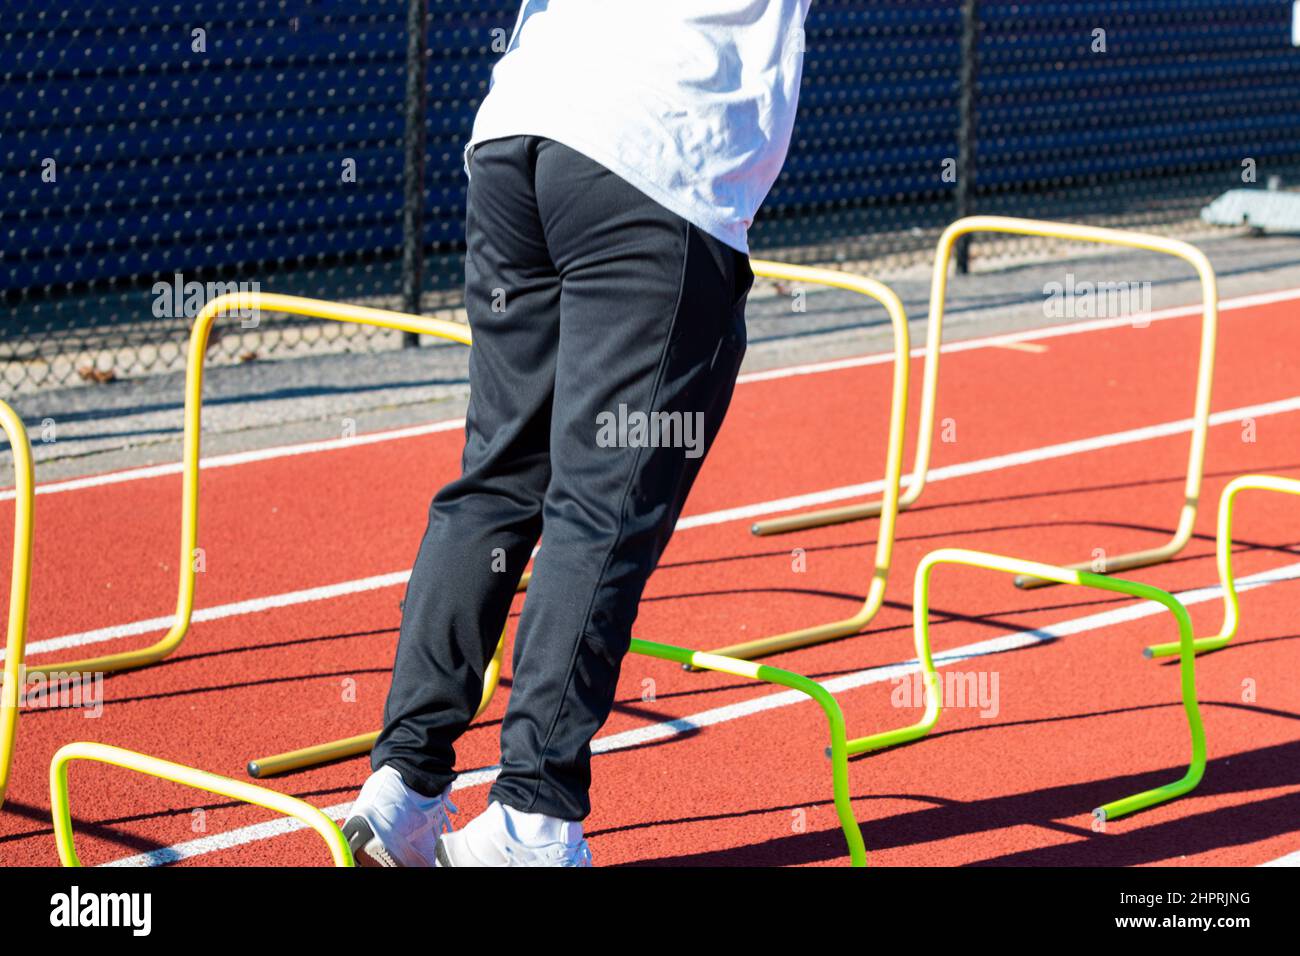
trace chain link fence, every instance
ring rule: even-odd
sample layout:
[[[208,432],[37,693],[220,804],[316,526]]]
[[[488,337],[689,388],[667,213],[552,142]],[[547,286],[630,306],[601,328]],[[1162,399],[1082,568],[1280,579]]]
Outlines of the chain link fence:
[[[190,319],[215,283],[398,308],[458,318],[463,260],[464,179],[461,152],[494,62],[503,50],[519,8],[514,0],[217,0],[144,4],[90,0],[75,6],[4,0],[0,31],[0,394],[103,381],[182,368]],[[968,0],[815,0],[806,27],[800,114],[789,159],[750,236],[756,250],[801,262],[905,263],[928,255],[941,228],[963,211],[1058,218],[1174,231],[1188,228],[1204,204],[1226,189],[1300,174],[1300,51],[1291,45],[1291,5],[1277,0],[1157,0],[997,3]],[[365,327],[263,314],[256,328],[220,322],[208,360],[229,363],[314,353],[399,348],[403,336]],[[977,240],[976,256],[1043,251],[1042,240]],[[408,94],[408,63],[424,63],[423,103]],[[426,22],[424,55],[407,41]]]

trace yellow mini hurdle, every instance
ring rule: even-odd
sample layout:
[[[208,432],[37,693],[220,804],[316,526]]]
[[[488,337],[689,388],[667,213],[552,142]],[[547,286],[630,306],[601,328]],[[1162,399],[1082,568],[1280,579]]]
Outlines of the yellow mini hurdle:
[[[956,564],[1021,575],[1056,583],[1108,590],[1160,603],[1174,615],[1181,638],[1174,646],[1181,655],[1180,668],[1182,701],[1188,725],[1191,754],[1187,771],[1176,781],[1107,803],[1092,812],[1099,819],[1114,819],[1180,797],[1195,788],[1203,776],[1207,756],[1205,738],[1196,695],[1193,639],[1190,618],[1183,604],[1169,593],[1149,585],[1070,568],[1064,568],[966,549],[946,548],[927,553],[918,566],[914,581],[913,630],[917,659],[924,675],[926,710],[920,721],[904,727],[880,732],[848,741],[849,753],[857,754],[914,742],[928,735],[941,717],[941,690],[931,650],[929,631],[930,584],[933,568],[943,564]]]
[[[143,667],[162,660],[178,648],[189,630],[193,613],[196,574],[195,563],[198,533],[202,390],[207,348],[211,330],[218,317],[232,313],[247,315],[271,312],[349,322],[429,335],[467,344],[471,342],[468,327],[437,319],[372,308],[269,293],[243,292],[214,297],[196,316],[190,337],[187,362],[182,477],[182,513],[176,612],[174,622],[162,639],[147,647],[90,658],[33,666],[27,672],[49,674],[62,671],[111,672]]]
[[[471,345],[469,327],[442,320],[392,311],[270,293],[242,292],[215,297],[196,316],[190,337],[187,367],[182,476],[182,513],[177,604],[174,622],[162,639],[147,647],[90,658],[28,667],[29,674],[48,674],[67,671],[112,672],[149,666],[167,657],[179,647],[189,631],[193,613],[196,576],[194,557],[198,542],[199,484],[202,431],[201,427],[202,393],[207,345],[216,319],[234,313],[245,315],[266,312],[350,322],[427,335]],[[373,746],[375,734],[368,734],[282,756],[288,763],[276,770],[264,768],[264,775],[328,760],[367,752]],[[495,673],[501,667],[501,643],[491,663],[489,687],[495,687]],[[11,614],[9,647],[15,647],[13,631],[15,619]],[[481,702],[480,711],[488,705],[490,694]],[[17,667],[11,652],[8,666]],[[21,653],[21,632],[17,644]]]
[[[77,867],[81,865],[75,849],[69,794],[68,765],[74,760],[87,760],[111,765],[239,801],[256,805],[296,819],[317,832],[325,840],[335,866],[350,867],[355,865],[349,846],[338,826],[317,808],[301,800],[257,785],[235,780],[119,747],[91,742],[75,742],[64,746],[53,757],[50,768],[51,809],[56,843],[60,860],[65,867]]]
[[[1057,222],[995,216],[972,216],[955,221],[944,231],[938,243],[933,266],[918,436],[913,469],[898,506],[903,511],[916,503],[924,490],[931,460],[936,414],[936,402],[949,265],[955,244],[962,236],[984,232],[1047,237],[1152,251],[1179,257],[1196,269],[1202,289],[1202,326],[1191,444],[1182,506],[1173,538],[1162,546],[1106,559],[1106,570],[1111,572],[1135,569],[1167,561],[1183,549],[1191,537],[1197,512],[1205,455],[1218,320],[1218,297],[1215,273],[1206,256],[1194,246],[1178,240],[1131,231]],[[826,510],[800,516],[803,524],[764,524],[760,534],[875,517],[890,503],[883,501]],[[1039,587],[1053,582],[1021,576],[1015,582],[1020,587]],[[1077,570],[1091,567],[1088,561],[1068,566]]]
[[[18,714],[23,690],[23,669],[29,605],[33,538],[34,474],[31,446],[22,420],[7,403],[0,401],[0,426],[8,437],[14,461],[15,481],[15,512],[12,568],[3,685],[0,689],[0,808],[4,804],[16,741]]]
[[[1239,601],[1232,564],[1231,549],[1234,505],[1240,492],[1247,490],[1262,490],[1300,496],[1300,480],[1269,475],[1251,474],[1233,479],[1223,490],[1220,499],[1216,540],[1216,557],[1220,584],[1223,590],[1224,612],[1223,624],[1216,635],[1196,639],[1193,643],[1193,651],[1198,654],[1223,648],[1235,637],[1239,627],[1240,617]],[[1150,658],[1164,658],[1180,652],[1180,645],[1176,643],[1161,643],[1146,648],[1143,653]]]

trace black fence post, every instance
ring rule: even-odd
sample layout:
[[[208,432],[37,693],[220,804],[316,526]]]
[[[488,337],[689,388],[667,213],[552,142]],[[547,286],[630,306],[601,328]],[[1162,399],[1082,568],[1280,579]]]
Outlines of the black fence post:
[[[962,218],[972,214],[972,182],[974,174],[974,131],[975,89],[977,65],[979,17],[977,0],[963,0],[959,104],[959,151],[955,194],[956,218]],[[970,249],[970,235],[959,237],[954,251],[957,271],[963,275],[969,271]]]
[[[426,138],[427,0],[408,0],[403,188],[401,290],[403,311],[413,314],[421,314],[423,270],[423,234],[424,170]],[[403,334],[403,347],[419,347],[419,334],[407,332]]]

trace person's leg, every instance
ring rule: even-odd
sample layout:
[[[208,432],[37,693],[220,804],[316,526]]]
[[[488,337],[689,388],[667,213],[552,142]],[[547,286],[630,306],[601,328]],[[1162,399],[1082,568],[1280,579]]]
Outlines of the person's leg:
[[[502,771],[489,797],[517,811],[579,821],[589,813],[590,741],[608,716],[643,588],[671,534],[693,480],[724,417],[745,348],[744,301],[753,277],[746,257],[684,221],[602,167],[560,144],[546,141],[537,156],[537,196],[546,242],[562,281],[560,334],[550,435],[552,477],[544,502],[544,531],[516,637],[511,695],[502,729]],[[620,435],[620,420],[633,425]],[[636,429],[644,415],[649,429]]]
[[[466,305],[474,340],[470,353],[470,393],[461,477],[440,490],[432,502],[426,531],[407,588],[392,683],[384,713],[384,728],[371,756],[374,769],[393,767],[412,790],[431,798],[442,792],[454,778],[454,743],[469,725],[480,701],[486,669],[504,625],[516,587],[541,531],[543,497],[550,478],[549,433],[560,315],[560,281],[548,253],[534,191],[534,167],[539,140],[520,137],[482,143],[472,155],[467,214]]]

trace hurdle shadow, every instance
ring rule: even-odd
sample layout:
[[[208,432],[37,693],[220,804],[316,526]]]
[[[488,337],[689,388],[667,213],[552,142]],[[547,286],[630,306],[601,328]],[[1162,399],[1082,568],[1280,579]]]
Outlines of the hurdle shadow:
[[[184,697],[198,694],[294,683],[308,680],[388,673],[391,668],[380,666],[245,679],[226,683],[191,686],[152,693],[106,698],[105,705],[135,703]],[[177,656],[161,662],[156,666],[163,667],[228,655],[352,638],[396,634],[395,627],[366,630],[264,643]],[[932,621],[937,624],[962,622],[980,624],[1015,634],[1026,629],[1024,623],[1000,619],[1003,614],[1024,614],[1024,610],[1011,609],[974,615],[938,607],[932,609]],[[736,680],[709,683],[707,676],[701,678],[700,687],[657,694],[656,701],[683,699],[757,687],[752,681]],[[642,706],[638,697],[614,702],[613,709],[618,713],[655,722],[670,720],[677,716],[653,707]],[[810,593],[805,589],[756,589],[750,588],[676,596],[685,597],[764,593]],[[1072,609],[1110,603],[1120,599],[1103,598],[1098,600],[1064,602],[1034,609],[1034,611]],[[842,669],[811,672],[807,676],[821,680],[861,670],[862,665]],[[901,622],[897,625],[871,630],[872,635],[910,632],[911,622]],[[695,731],[688,731],[667,740],[649,741],[637,747],[665,746],[694,735]],[[476,721],[475,729],[499,725],[498,719]],[[899,602],[885,602],[899,611],[911,610],[909,605]],[[106,681],[132,673],[125,671],[105,676]],[[33,716],[59,712],[51,709],[33,711]],[[508,689],[512,683],[508,677],[502,677],[501,686]],[[887,666],[896,662],[888,661],[879,666]]]
[[[932,625],[961,622],[982,624],[1009,633],[1019,633],[1029,629],[1025,624],[1001,619],[1003,614],[1025,614],[1025,609],[1015,609],[972,615],[932,607],[931,616]],[[725,675],[706,673],[699,675],[700,686],[685,690],[656,693],[656,701],[682,699],[736,690],[753,689],[765,686],[749,680],[732,680]],[[875,664],[860,663],[843,668],[800,671],[807,677],[820,681],[865,670],[895,666],[899,661],[892,658]],[[634,698],[614,702],[614,710],[621,713],[648,717],[660,720],[681,719],[681,715],[659,714],[645,708],[636,708]],[[694,735],[697,729],[676,733],[670,738],[645,742],[628,749],[665,746]],[[911,636],[911,620],[867,632],[872,636],[896,633]],[[1111,602],[1108,598],[1100,601],[1066,602],[1041,608],[1047,610],[1073,608]],[[1056,640],[1046,638],[1036,644],[1016,649],[1016,653],[1052,645]],[[904,660],[910,659],[913,652],[910,640],[898,646]],[[885,605],[910,612],[910,605],[886,601]]]
[[[1259,645],[1300,640],[1300,633],[1263,638],[1245,639],[1239,636],[1235,637],[1224,647],[1203,651],[1196,655],[1198,660],[1211,660],[1220,656],[1249,649]],[[1172,656],[1165,659],[1160,659],[1155,662],[1159,667],[1178,667],[1180,663],[1178,656]]]
[[[1026,501],[1111,491],[1130,490],[1139,488],[1166,485],[1182,486],[1186,481],[1186,473],[1176,475],[1088,485],[1077,485],[1040,491],[1002,494],[981,498],[969,498],[948,502],[916,504],[907,508],[905,513],[919,513],[986,504],[998,504],[1013,501]],[[1300,469],[1300,463],[1262,465],[1252,471],[1276,474]],[[1242,473],[1240,468],[1202,473],[1204,479],[1223,478],[1235,478]]]
[[[855,804],[902,799],[927,803],[927,807],[859,824],[870,857],[872,851],[915,846],[1027,824],[1077,838],[1069,842],[999,855],[969,864],[973,866],[1133,866],[1242,845],[1294,832],[1300,815],[1300,792],[1202,812],[1174,820],[1143,826],[1142,815],[1110,823],[1108,833],[1092,832],[1090,810],[1119,794],[1166,783],[1176,768],[1163,769],[971,801],[954,800],[925,794],[863,794],[852,797]],[[744,846],[691,854],[665,856],[638,862],[641,866],[780,866],[840,861],[845,855],[842,833],[834,827]],[[1299,740],[1209,760],[1202,784],[1186,800],[1300,784],[1300,744]],[[1300,721],[1300,714],[1228,702],[1202,702],[1202,707],[1232,707]],[[755,816],[797,809],[834,808],[828,799],[792,807],[772,806],[749,811],[741,816]],[[646,828],[675,823],[701,822],[690,817],[639,824]],[[1064,719],[1079,719],[1090,715],[1072,715]]]
[[[1170,527],[1128,522],[1080,518],[998,525],[987,525],[962,529],[943,528],[936,531],[895,536],[896,544],[941,539],[947,541],[972,536],[1069,527],[1132,531],[1167,537],[1170,533]],[[789,558],[791,552],[787,549],[724,555],[661,564],[660,568],[672,570],[768,559]],[[1234,540],[1234,554],[1252,550],[1272,551],[1282,555],[1300,555],[1300,542],[1273,544],[1243,538]],[[818,554],[865,549],[874,544],[876,539],[868,537],[849,542],[821,545],[800,544],[800,548],[807,554]],[[1216,540],[1213,534],[1194,532],[1190,539],[1211,545],[1210,551],[1189,554],[1186,550],[1160,564],[1172,565],[1213,558]],[[679,595],[661,595],[644,601],[673,599]],[[846,600],[861,602],[861,594],[847,595]]]

